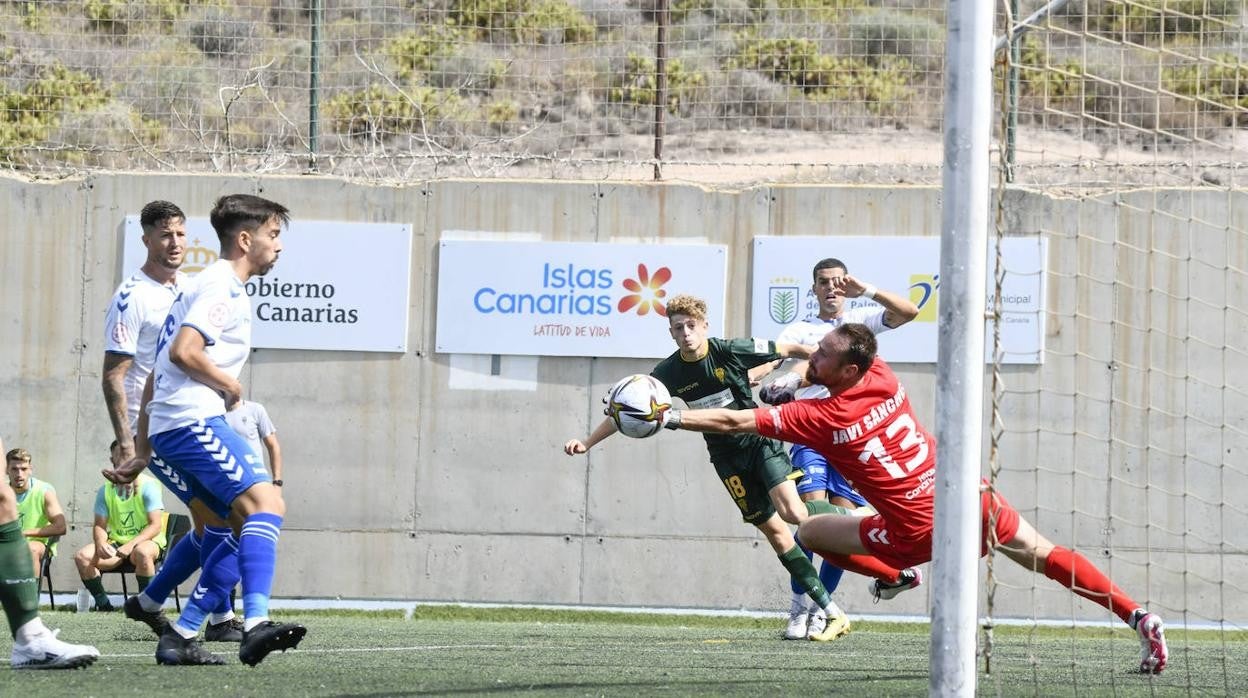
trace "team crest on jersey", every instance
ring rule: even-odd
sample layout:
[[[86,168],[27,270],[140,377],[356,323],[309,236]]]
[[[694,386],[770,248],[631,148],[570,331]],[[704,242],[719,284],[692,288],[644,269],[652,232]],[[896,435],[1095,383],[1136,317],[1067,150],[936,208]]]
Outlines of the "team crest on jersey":
[[[218,303],[209,310],[208,319],[210,323],[217,327],[224,327],[229,317],[229,309],[227,305],[223,303]]]
[[[119,322],[114,324],[111,335],[114,343],[121,344],[126,344],[129,340],[129,332],[126,326],[122,323]]]
[[[725,382],[725,369],[716,367],[713,371],[716,378],[721,384]]]

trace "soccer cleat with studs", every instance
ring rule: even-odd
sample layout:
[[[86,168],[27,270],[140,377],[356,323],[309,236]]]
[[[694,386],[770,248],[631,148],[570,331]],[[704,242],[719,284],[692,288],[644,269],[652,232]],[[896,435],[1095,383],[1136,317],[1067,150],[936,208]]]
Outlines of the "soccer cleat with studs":
[[[1153,613],[1142,613],[1137,617],[1136,630],[1139,635],[1142,649],[1141,653],[1140,672],[1156,674],[1162,672],[1167,664],[1168,656],[1168,649],[1164,635],[1164,626],[1160,617]]]
[[[243,638],[243,624],[236,616],[229,620],[214,624],[209,624],[205,631],[204,638],[206,642],[223,642],[240,643]]]
[[[128,597],[123,606],[124,614],[129,619],[144,623],[159,637],[163,636],[165,630],[170,626],[170,622],[161,611],[145,611],[140,603],[138,595]]]
[[[872,595],[875,602],[892,599],[902,592],[915,588],[922,584],[922,574],[918,568],[911,567],[901,571],[897,582],[890,583],[877,579],[872,579],[868,585],[868,590]]]
[[[221,657],[205,650],[197,638],[183,638],[171,624],[161,635],[156,652],[156,660],[158,665],[193,665],[206,666],[225,665],[225,660]]]
[[[89,666],[99,658],[99,651],[93,646],[69,644],[58,639],[59,629],[42,632],[27,644],[14,643],[11,655],[11,665],[13,669],[33,670],[77,669]]]
[[[305,627],[295,624],[266,621],[244,632],[239,652],[240,661],[250,666],[256,666],[269,654],[274,651],[285,651],[296,647],[308,631]]]
[[[798,640],[806,638],[809,621],[809,612],[806,605],[801,600],[795,599],[791,604],[791,606],[787,624],[782,636],[784,640]]]
[[[821,642],[828,642],[836,639],[850,632],[850,623],[847,616],[843,614],[833,617],[828,617],[824,611],[820,610],[811,613],[811,620],[807,636],[809,640]]]

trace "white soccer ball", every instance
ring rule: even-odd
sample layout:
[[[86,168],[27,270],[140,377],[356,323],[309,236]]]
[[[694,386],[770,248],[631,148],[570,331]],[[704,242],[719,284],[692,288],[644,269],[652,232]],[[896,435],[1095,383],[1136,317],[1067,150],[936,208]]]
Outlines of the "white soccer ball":
[[[607,413],[613,421],[620,433],[633,438],[646,438],[658,432],[662,427],[664,413],[671,408],[672,402],[669,392],[663,384],[652,376],[644,374],[635,374],[622,379],[611,388],[607,397]]]

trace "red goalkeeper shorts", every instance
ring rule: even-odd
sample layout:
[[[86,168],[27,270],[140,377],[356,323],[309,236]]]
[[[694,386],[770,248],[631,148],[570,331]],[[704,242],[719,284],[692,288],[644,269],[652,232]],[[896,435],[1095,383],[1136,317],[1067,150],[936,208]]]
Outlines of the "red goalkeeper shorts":
[[[888,564],[900,569],[918,565],[930,561],[932,544],[931,533],[916,539],[893,539],[889,532],[888,525],[883,516],[879,514],[862,519],[859,525],[859,535],[862,543],[870,553]],[[987,553],[989,540],[990,522],[996,534],[996,542],[1002,543],[1012,540],[1019,526],[1019,514],[999,492],[983,491],[981,495],[981,556]]]

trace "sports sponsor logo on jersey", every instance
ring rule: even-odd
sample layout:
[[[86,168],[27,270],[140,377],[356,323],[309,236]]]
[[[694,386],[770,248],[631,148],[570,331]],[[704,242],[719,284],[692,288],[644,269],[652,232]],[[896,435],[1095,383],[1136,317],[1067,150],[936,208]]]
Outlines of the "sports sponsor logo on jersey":
[[[725,389],[715,393],[693,401],[686,401],[690,408],[695,409],[705,409],[723,407],[730,405],[734,400],[731,390]]]
[[[767,409],[770,419],[771,432],[774,434],[779,434],[782,428],[781,412],[778,407],[773,406]]]

